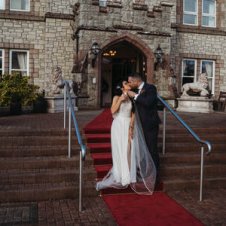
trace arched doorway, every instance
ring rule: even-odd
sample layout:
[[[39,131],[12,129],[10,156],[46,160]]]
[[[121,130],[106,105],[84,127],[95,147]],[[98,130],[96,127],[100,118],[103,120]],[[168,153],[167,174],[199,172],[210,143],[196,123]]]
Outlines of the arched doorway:
[[[126,40],[122,40],[112,44],[103,49],[101,59],[101,96],[100,94],[101,102],[101,107],[110,107],[114,93],[114,89],[121,80],[127,80],[128,76],[133,73],[136,72],[140,73],[146,81],[147,63],[147,58],[143,52],[138,48],[134,45]]]

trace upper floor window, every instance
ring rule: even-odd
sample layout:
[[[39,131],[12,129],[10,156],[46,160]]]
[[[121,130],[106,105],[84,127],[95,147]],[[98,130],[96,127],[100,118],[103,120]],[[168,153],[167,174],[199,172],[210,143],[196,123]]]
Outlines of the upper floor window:
[[[1,78],[4,73],[4,52],[1,48],[0,51],[0,76]]]
[[[29,51],[23,50],[10,50],[10,75],[13,72],[18,72],[23,75],[29,75],[29,69],[28,71],[29,65]]]
[[[30,0],[10,0],[10,10],[21,11],[30,11]]]
[[[214,0],[203,0],[202,9],[202,26],[213,27],[217,26],[216,25],[216,1]]]
[[[197,25],[198,23],[198,0],[184,0],[183,9],[183,23],[186,24],[193,25]]]
[[[189,25],[209,27],[216,27],[216,0],[183,0],[183,24]]]
[[[5,0],[0,0],[0,10],[4,10],[5,8]]]

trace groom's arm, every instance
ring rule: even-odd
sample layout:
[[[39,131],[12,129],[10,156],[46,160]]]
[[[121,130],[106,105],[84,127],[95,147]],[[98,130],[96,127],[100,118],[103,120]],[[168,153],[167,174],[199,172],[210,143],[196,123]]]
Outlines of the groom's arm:
[[[136,100],[135,101],[135,102],[145,106],[148,107],[150,107],[157,104],[157,91],[155,86],[151,86],[147,88],[144,92],[137,96]]]

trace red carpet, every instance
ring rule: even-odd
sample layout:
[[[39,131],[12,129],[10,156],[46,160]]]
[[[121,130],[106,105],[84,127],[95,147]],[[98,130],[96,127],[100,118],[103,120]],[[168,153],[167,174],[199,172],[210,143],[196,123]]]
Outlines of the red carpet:
[[[188,212],[182,207],[164,193],[160,192],[156,192],[151,196],[143,196],[134,194],[122,195],[113,195],[103,196],[104,201],[106,202],[114,217],[119,226],[199,226],[203,225],[200,221],[195,218]]]
[[[101,191],[102,196],[119,225],[126,226],[135,226],[139,225],[158,226],[201,226],[203,224],[172,199],[162,192],[155,192],[153,196],[137,195],[129,188],[120,190],[118,189],[109,188]],[[112,165],[110,137],[110,129],[112,121],[112,117],[109,109],[106,109],[92,121],[85,126],[84,130],[88,147],[94,162],[94,166],[97,173],[97,178],[98,180],[104,177]],[[159,185],[156,190],[162,190],[162,184]],[[109,194],[115,194],[113,195],[107,195]]]

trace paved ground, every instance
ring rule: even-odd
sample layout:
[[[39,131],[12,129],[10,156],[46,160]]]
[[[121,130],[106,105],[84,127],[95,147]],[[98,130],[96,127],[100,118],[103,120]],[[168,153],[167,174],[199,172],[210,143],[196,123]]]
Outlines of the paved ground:
[[[82,226],[91,225],[116,225],[115,222],[100,196],[91,198],[84,198],[84,204],[85,210],[80,214],[78,210],[78,200],[64,200],[27,203],[0,203],[0,226],[23,225],[41,225],[45,226],[50,225],[69,225],[78,225]],[[207,226],[226,226],[226,189],[205,191],[203,203],[198,201],[198,191],[186,191],[170,192],[169,195],[182,205],[198,218]],[[34,129],[39,130],[46,128],[51,129],[57,129],[63,126],[63,114],[59,113],[57,114],[32,114],[17,116],[0,117],[0,130],[2,131]],[[221,113],[209,114],[181,113],[180,116],[194,128],[202,126],[203,127],[215,126],[220,127],[226,127],[226,113]],[[77,113],[78,121],[81,128],[89,121],[101,112],[98,110],[96,111],[81,111]]]

